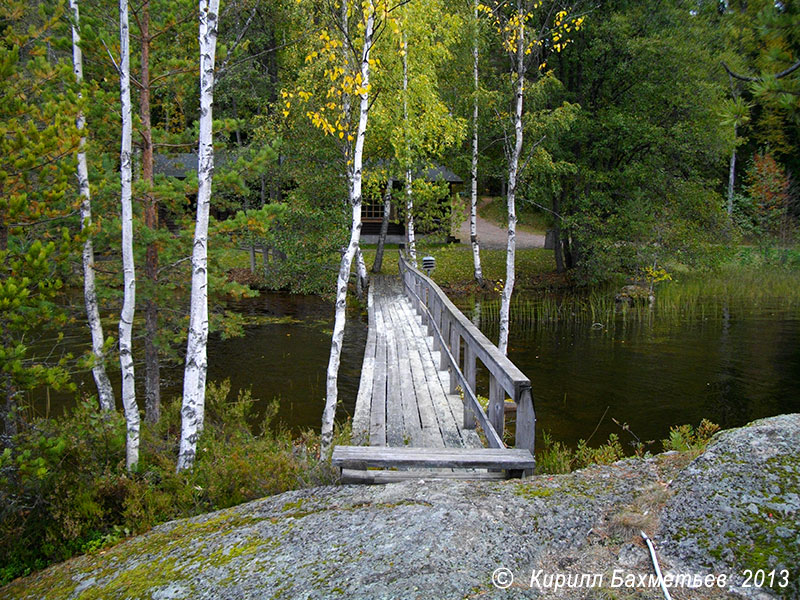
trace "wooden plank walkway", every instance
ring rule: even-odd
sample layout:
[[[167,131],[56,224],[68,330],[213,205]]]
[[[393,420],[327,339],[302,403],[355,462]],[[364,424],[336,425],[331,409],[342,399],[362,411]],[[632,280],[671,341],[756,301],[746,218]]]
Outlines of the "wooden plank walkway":
[[[441,356],[418,316],[403,292],[402,283],[398,277],[378,275],[372,279],[368,297],[369,329],[353,423],[353,445],[419,448],[483,448],[482,444],[474,429],[464,428],[463,404],[459,395],[450,394],[449,372],[439,370]]]

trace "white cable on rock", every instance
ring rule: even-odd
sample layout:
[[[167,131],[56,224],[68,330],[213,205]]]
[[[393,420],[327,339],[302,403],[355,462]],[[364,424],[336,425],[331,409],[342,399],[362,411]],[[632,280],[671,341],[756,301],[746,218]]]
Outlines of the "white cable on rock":
[[[664,580],[656,555],[653,543],[644,531],[640,531],[642,537],[645,541],[649,549],[652,560],[658,580],[666,600],[672,600],[672,599],[666,586]]]

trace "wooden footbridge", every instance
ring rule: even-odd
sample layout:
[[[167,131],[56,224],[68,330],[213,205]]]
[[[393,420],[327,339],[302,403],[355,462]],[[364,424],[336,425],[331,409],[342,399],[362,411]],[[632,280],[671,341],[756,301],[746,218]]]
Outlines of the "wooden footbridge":
[[[400,277],[375,276],[368,292],[369,329],[353,423],[353,445],[334,447],[333,464],[341,468],[345,482],[381,483],[413,478],[456,478],[485,479],[530,473],[534,466],[534,416],[530,380],[460,312],[431,279],[413,267],[400,255]],[[489,404],[486,412],[478,400],[476,390],[477,360],[489,371]],[[515,448],[506,448],[503,439],[506,412],[516,411]]]

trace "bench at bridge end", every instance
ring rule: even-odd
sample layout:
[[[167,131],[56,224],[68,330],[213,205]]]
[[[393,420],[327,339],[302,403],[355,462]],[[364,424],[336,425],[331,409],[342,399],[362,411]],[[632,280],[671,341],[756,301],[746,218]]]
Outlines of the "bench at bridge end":
[[[392,468],[435,468],[503,470],[513,474],[524,472],[532,472],[535,466],[534,456],[526,449],[507,449],[485,448],[474,449],[454,448],[381,447],[375,446],[335,446],[332,457],[332,464],[343,469]]]

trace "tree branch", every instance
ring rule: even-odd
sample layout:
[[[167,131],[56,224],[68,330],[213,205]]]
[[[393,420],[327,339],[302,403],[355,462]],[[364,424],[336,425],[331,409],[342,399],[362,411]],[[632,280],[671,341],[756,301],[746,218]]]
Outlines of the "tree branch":
[[[114,58],[110,50],[103,39],[101,37],[101,41],[108,54],[109,57],[114,67],[118,74],[121,74],[121,69],[119,65]]]
[[[160,275],[163,271],[171,269],[188,260],[191,260],[192,256],[188,256],[180,259],[176,261],[171,264],[160,267],[157,272]]]
[[[256,2],[243,27],[241,27],[237,36],[233,44],[227,52],[227,56],[218,70],[218,73],[223,73],[227,68],[227,66],[231,58],[240,44],[244,36],[247,32],[254,17],[259,7],[259,3]]]
[[[720,61],[726,72],[732,77],[743,81],[752,82],[760,82],[764,81],[765,77],[751,77],[738,74],[732,71],[724,61]],[[792,66],[774,75],[769,78],[780,79],[792,73],[798,69],[800,69],[800,59]]]
[[[532,145],[530,149],[527,157],[521,168],[519,169],[518,174],[518,178],[527,166],[533,154],[533,151],[546,139],[546,135],[543,135],[537,142]]]

